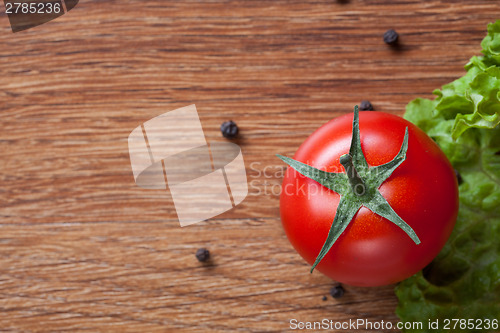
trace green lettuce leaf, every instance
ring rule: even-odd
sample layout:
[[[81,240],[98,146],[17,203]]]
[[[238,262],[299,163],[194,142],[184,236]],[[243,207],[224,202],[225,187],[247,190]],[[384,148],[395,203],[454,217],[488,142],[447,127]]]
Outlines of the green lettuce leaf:
[[[395,289],[399,302],[396,312],[403,322],[423,322],[423,330],[405,332],[443,332],[444,320],[461,319],[473,319],[476,324],[485,319],[500,320],[500,101],[500,20],[488,26],[488,34],[481,43],[483,56],[473,58],[466,66],[467,74],[433,93],[438,96],[433,100],[417,99],[408,104],[405,118],[414,123],[434,139],[445,153],[463,180],[459,188],[460,208],[455,228],[448,242],[432,263],[419,273],[399,284]],[[487,329],[485,322],[481,330],[458,325],[450,332],[499,332],[500,327],[492,325]],[[439,321],[439,329],[429,328],[428,321]]]
[[[494,65],[500,65],[500,26],[497,22],[488,24],[488,34],[481,43],[481,47],[483,48],[483,53]]]

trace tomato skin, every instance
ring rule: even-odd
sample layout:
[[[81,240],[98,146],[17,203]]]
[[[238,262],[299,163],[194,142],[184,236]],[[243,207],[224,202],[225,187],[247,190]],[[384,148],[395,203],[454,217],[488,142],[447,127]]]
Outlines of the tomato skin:
[[[454,227],[458,210],[458,184],[451,164],[435,142],[416,126],[402,118],[386,112],[360,112],[360,131],[361,145],[369,166],[376,166],[391,161],[400,150],[407,126],[409,132],[408,149],[405,160],[379,188],[380,192],[403,220],[411,226],[421,240],[421,244],[416,245],[404,231],[388,220],[362,207],[344,232],[315,269],[336,281],[357,286],[378,286],[398,282],[416,273],[430,263],[443,247]],[[280,203],[281,220],[286,234],[294,248],[309,264],[313,264],[324,243],[333,221],[340,196],[311,179],[300,174],[289,167],[283,181]],[[349,152],[352,134],[353,114],[347,114],[328,122],[311,135],[299,148],[293,159],[320,169],[332,172],[345,172],[338,157]]]

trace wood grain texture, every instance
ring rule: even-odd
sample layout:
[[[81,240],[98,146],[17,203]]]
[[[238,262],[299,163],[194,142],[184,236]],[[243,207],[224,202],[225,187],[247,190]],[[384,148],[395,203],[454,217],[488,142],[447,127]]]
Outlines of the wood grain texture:
[[[498,1],[406,0],[297,1],[293,0],[129,1],[81,0],[77,7],[59,19],[24,32],[12,34],[2,6],[0,17],[0,152],[0,330],[10,332],[181,332],[288,331],[290,318],[309,322],[326,318],[337,321],[361,318],[396,322],[393,286],[370,289],[347,287],[345,298],[322,300],[334,283],[317,272],[309,274],[307,265],[290,246],[280,225],[278,195],[283,166],[273,154],[291,155],[308,135],[324,122],[350,110],[363,99],[371,100],[376,109],[401,115],[411,98],[432,96],[432,90],[464,74],[463,65],[478,52],[488,24],[498,18]],[[251,193],[240,206],[212,220],[180,229],[169,192],[160,190],[143,190],[134,184],[128,156],[127,137],[132,129],[158,114],[196,103],[208,141],[224,141],[218,130],[220,123],[231,118],[240,125],[241,135],[235,142],[242,146]],[[390,27],[400,32],[401,47],[396,50],[382,43],[382,34]],[[205,266],[197,262],[193,254],[201,246],[209,247],[214,260]]]

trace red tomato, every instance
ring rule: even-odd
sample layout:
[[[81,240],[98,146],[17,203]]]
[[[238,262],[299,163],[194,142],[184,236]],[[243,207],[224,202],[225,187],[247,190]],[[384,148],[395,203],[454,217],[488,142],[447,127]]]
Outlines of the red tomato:
[[[380,192],[396,212],[416,233],[422,243],[418,245],[398,226],[364,207],[359,210],[351,222],[316,268],[321,272],[334,280],[355,286],[378,286],[398,282],[416,273],[427,265],[439,253],[452,231],[458,213],[458,187],[455,173],[449,161],[435,142],[416,126],[400,117],[385,112],[360,112],[360,134],[361,146],[370,167],[388,163],[399,153],[407,126],[409,131],[408,148],[405,160],[379,188]],[[332,224],[340,198],[339,194],[300,174],[289,167],[283,181],[280,208],[283,227],[290,241],[298,253],[310,264],[314,262],[324,243]],[[328,122],[316,131],[303,143],[295,154],[294,159],[314,167],[331,172],[345,172],[339,161],[340,156],[349,152],[351,140],[353,114],[348,114]]]

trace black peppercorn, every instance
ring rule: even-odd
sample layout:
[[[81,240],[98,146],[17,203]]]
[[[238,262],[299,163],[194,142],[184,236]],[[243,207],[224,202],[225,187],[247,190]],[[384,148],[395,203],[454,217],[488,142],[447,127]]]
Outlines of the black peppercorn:
[[[239,130],[237,125],[236,124],[236,123],[231,120],[223,123],[220,128],[221,131],[223,136],[227,138],[235,138],[238,134]]]
[[[462,177],[458,171],[459,170],[454,169],[456,176],[458,184],[459,185],[460,185],[464,182],[463,181]]]
[[[391,29],[390,29],[386,31],[383,36],[383,39],[385,43],[391,45],[395,45],[397,44],[399,35],[398,34],[395,30]]]
[[[323,296],[322,299],[324,301],[328,300],[327,299],[327,296]]]
[[[373,111],[374,109],[371,103],[367,100],[362,100],[359,106],[359,110],[362,111]]]
[[[203,262],[207,261],[210,257],[210,253],[207,249],[203,248],[199,248],[196,253],[196,257],[198,261]]]
[[[337,285],[333,287],[330,291],[330,295],[334,298],[336,298],[336,299],[341,297],[344,295],[345,291],[341,284],[337,284]]]

